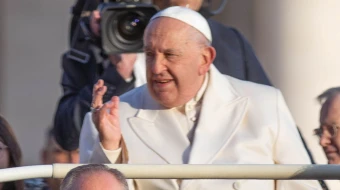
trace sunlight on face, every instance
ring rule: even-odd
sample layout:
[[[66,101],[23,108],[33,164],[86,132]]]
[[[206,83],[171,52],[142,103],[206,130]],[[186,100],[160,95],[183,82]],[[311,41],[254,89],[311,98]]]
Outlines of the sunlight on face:
[[[335,130],[336,132],[332,129],[334,125],[335,126],[339,127],[340,125],[340,95],[333,97],[333,99],[328,103],[324,104],[324,105],[321,112],[320,121],[321,128],[323,132],[322,133],[320,138],[320,142],[319,142],[323,149],[325,153],[328,160],[329,164],[340,164],[340,134],[339,130]]]
[[[176,107],[184,104],[195,96],[202,84],[206,71],[208,71],[209,65],[206,65],[203,54],[204,49],[191,34],[193,34],[196,30],[190,26],[178,20],[164,17],[165,18],[158,18],[151,22],[146,30],[144,39],[147,68],[147,80],[150,93],[159,103],[166,107]]]

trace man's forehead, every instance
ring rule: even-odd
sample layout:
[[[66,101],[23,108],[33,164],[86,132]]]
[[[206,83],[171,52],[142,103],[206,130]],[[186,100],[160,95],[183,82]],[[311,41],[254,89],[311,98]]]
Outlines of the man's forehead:
[[[328,119],[331,120],[336,120],[340,122],[340,94],[338,94],[336,95],[330,99],[326,101],[323,105],[321,109],[320,121],[321,123],[326,122],[332,122],[330,121],[324,121]]]
[[[329,105],[329,109],[336,111],[336,110],[340,110],[340,94],[338,94],[334,95],[330,100],[329,103],[328,107]]]
[[[194,30],[191,26],[187,25],[186,24],[174,19],[168,18],[160,18],[155,20],[148,26],[148,27],[145,32],[146,41],[145,43],[147,44],[151,42],[160,42],[165,40],[170,41],[167,43],[180,43],[184,38],[189,36],[190,34],[190,30]]]

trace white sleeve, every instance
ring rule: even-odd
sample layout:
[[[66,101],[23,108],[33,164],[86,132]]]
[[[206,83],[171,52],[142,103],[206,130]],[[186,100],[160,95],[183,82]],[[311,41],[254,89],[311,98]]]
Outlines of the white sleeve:
[[[277,111],[277,123],[278,127],[275,145],[274,150],[274,159],[277,164],[311,164],[308,154],[304,146],[300,136],[298,132],[297,127],[293,119],[280,91],[277,91],[277,99],[276,103]]]
[[[80,163],[115,163],[117,160],[121,152],[121,148],[118,149],[113,151],[107,150],[104,149],[99,141],[98,131],[97,130],[92,120],[92,113],[90,112],[85,115],[85,116],[82,128],[81,130],[79,146],[80,156]]]
[[[89,112],[85,115],[84,119],[80,135],[79,147],[80,157],[80,163],[89,163],[90,159],[91,154],[92,156],[93,149],[96,141],[98,141],[98,132],[95,126],[92,121],[92,114],[93,113]]]
[[[274,148],[274,159],[277,164],[311,164],[309,157],[299,134],[295,123],[291,115],[282,95],[279,90],[277,93],[277,110],[278,128],[276,140]],[[293,189],[306,190],[317,190],[322,189],[318,181],[314,180],[278,180],[276,183],[276,190],[289,190]]]
[[[113,163],[111,164],[117,163],[117,161],[121,153],[121,148],[120,148],[116,150],[108,150],[104,149],[100,142],[97,140],[95,143],[92,154],[90,155],[89,162],[92,163]]]

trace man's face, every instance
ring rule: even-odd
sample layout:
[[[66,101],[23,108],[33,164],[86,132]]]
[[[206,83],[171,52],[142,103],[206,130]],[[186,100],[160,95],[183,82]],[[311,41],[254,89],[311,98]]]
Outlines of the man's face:
[[[322,132],[319,142],[323,149],[326,155],[329,164],[340,164],[340,132],[338,132],[338,131],[340,124],[340,95],[338,95],[332,99],[329,103],[325,103],[322,108],[321,110],[320,119],[320,128]]]
[[[151,22],[145,33],[144,40],[147,69],[147,84],[151,95],[162,105],[169,108],[175,107],[183,105],[195,96],[202,84],[206,73],[208,70],[210,65],[205,56],[206,48],[193,39],[196,37],[190,36],[194,29],[190,26],[178,20],[164,17],[165,18],[158,18]]]
[[[67,151],[61,148],[56,142],[54,138],[50,138],[47,146],[42,151],[41,159],[43,164],[64,163],[79,163],[79,152],[78,150],[72,151]],[[47,180],[48,185],[51,190],[59,190],[59,187],[61,183],[61,179],[57,179],[49,178]]]
[[[171,6],[184,6],[197,11],[198,10],[199,10],[202,5],[203,0],[153,0],[153,3],[159,7],[160,9],[164,9]]]

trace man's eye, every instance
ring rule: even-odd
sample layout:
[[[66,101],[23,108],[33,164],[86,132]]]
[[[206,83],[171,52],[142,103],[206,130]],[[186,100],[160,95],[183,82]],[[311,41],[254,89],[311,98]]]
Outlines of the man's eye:
[[[150,57],[154,55],[153,52],[145,52],[146,56]]]
[[[175,57],[177,55],[174,54],[168,53],[164,55],[167,57]]]

